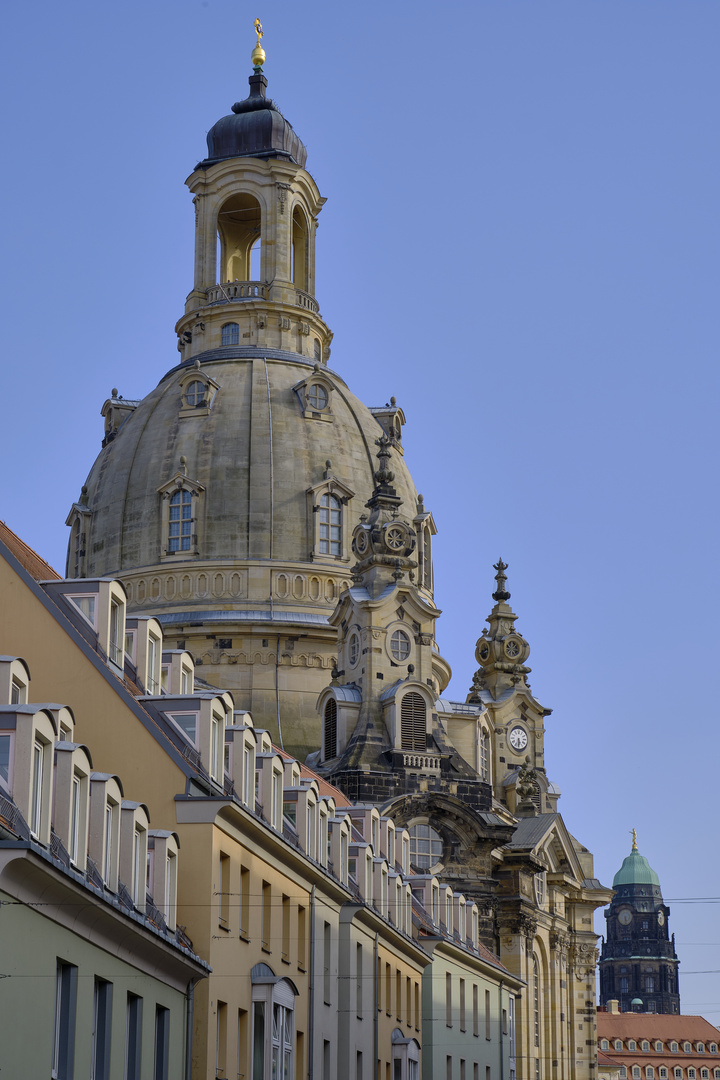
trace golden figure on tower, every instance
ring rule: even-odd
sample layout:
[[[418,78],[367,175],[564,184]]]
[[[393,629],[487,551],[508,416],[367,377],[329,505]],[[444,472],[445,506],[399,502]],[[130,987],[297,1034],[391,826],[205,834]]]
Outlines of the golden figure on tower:
[[[254,26],[257,37],[256,45],[251,54],[251,59],[255,71],[260,72],[265,61],[266,56],[265,52],[260,43],[264,33],[262,25],[258,17],[254,21]]]
[[[637,837],[636,830],[633,828],[631,831],[633,839],[632,846],[632,851],[638,851],[637,844]]]

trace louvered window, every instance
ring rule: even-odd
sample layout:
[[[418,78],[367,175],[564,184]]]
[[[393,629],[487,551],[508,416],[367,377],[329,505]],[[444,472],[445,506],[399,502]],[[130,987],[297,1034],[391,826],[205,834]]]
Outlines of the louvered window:
[[[324,715],[324,735],[325,759],[331,759],[337,756],[337,704],[334,698],[330,698],[326,705]]]
[[[410,691],[403,697],[401,705],[401,743],[402,749],[414,751],[423,751],[427,750],[426,727],[426,703],[419,693]]]

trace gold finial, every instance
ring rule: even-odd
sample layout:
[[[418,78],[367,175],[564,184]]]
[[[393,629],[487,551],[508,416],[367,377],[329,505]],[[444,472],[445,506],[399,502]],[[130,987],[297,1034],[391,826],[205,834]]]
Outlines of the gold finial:
[[[254,26],[257,37],[256,45],[251,54],[251,59],[255,71],[260,72],[265,61],[266,57],[265,52],[260,43],[264,33],[260,20],[257,17],[254,21]]]
[[[636,830],[633,828],[631,831],[633,839],[632,846],[632,851],[638,851],[637,844],[637,837]]]

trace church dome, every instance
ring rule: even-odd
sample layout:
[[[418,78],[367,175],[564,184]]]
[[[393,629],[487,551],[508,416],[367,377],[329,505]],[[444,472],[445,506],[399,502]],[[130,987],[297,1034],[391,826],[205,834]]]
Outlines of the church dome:
[[[289,573],[297,563],[311,564],[321,578],[321,570],[348,579],[351,562],[349,539],[335,556],[318,550],[315,514],[310,506],[313,488],[334,490],[349,532],[359,520],[373,491],[377,444],[384,430],[379,419],[350,392],[340,376],[292,353],[256,356],[257,349],[225,349],[170,370],[151,393],[135,406],[99,455],[86,482],[85,502],[93,514],[86,573],[121,575],[149,566],[172,570],[177,561],[214,564],[272,560]],[[168,551],[163,523],[165,484],[175,484],[185,476],[194,496],[193,516],[197,521],[191,559]],[[399,448],[392,453],[396,487],[406,516],[415,517],[418,495]],[[157,596],[153,607],[176,609],[179,598],[170,586],[171,595]],[[338,590],[323,588],[320,607],[331,612]],[[307,400],[318,397],[324,408],[313,416]],[[311,592],[296,598],[317,611]],[[187,403],[200,391],[205,407]],[[124,401],[112,399],[115,409]],[[198,598],[195,606],[209,606]]]
[[[613,881],[613,888],[628,885],[651,885],[660,887],[658,875],[650,867],[647,859],[641,855],[637,849],[633,849],[629,855],[625,858],[620,869],[615,875]]]
[[[236,157],[285,158],[304,168],[307,156],[306,148],[272,100],[266,97],[267,78],[259,72],[249,77],[250,93],[247,98],[233,105],[231,113],[217,121],[207,134],[208,156],[198,167],[205,168],[218,161]]]

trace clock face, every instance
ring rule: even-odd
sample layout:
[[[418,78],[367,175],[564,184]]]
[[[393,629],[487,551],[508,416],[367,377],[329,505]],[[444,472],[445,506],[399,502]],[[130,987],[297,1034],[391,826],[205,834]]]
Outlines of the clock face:
[[[632,914],[630,910],[626,909],[622,909],[618,915],[618,920],[621,924],[625,926],[629,925],[632,920]]]
[[[509,732],[509,742],[513,750],[520,752],[526,748],[528,744],[528,735],[524,728],[515,725]]]
[[[665,921],[665,919],[664,912],[660,911],[659,911],[657,915],[657,921],[659,926],[663,926]]]

